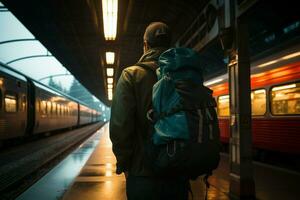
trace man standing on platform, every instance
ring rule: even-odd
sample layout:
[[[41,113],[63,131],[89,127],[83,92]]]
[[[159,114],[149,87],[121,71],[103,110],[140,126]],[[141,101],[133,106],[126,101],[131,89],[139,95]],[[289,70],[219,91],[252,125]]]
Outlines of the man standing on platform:
[[[152,87],[157,80],[156,69],[158,68],[157,61],[161,53],[168,49],[171,45],[171,33],[169,27],[165,24],[161,22],[154,22],[147,27],[144,34],[144,53],[136,65],[131,66],[124,69],[118,81],[112,103],[110,125],[110,136],[113,146],[113,151],[117,159],[117,174],[125,173],[126,179],[126,192],[128,200],[188,200],[189,181],[180,177],[162,177],[156,176],[149,168],[146,163],[144,146],[149,136],[150,123],[146,116],[149,109],[151,109],[152,93]]]

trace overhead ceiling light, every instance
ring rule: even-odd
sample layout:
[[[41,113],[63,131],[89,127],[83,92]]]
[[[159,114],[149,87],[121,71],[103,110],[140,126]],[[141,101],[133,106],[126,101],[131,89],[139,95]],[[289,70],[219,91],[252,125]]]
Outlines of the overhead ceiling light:
[[[109,64],[114,64],[115,57],[115,53],[113,52],[106,52],[106,63]]]
[[[108,98],[110,100],[112,100],[112,96],[109,95]]]
[[[114,75],[114,68],[107,68],[106,71],[107,76],[110,77]]]
[[[107,87],[108,89],[112,89],[113,87],[113,85],[112,84],[108,84]]]
[[[102,0],[102,5],[103,19],[104,31],[104,35],[106,40],[115,40],[117,31],[117,22],[118,4],[118,0]]]
[[[107,78],[107,83],[109,84],[113,84],[113,78]]]
[[[112,89],[108,89],[108,94],[111,93],[112,95],[113,90]]]

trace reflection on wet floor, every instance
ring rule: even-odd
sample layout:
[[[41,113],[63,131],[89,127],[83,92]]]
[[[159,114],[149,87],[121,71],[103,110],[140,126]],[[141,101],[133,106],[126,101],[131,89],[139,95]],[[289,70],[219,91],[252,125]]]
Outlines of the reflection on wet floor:
[[[103,128],[96,132],[96,133],[69,155],[60,163],[48,173],[17,198],[19,200],[31,200],[35,199],[40,200],[38,199],[49,200],[55,200],[60,198],[70,186],[70,185],[76,177],[94,150],[97,145],[99,141],[99,137],[103,134]]]
[[[72,186],[65,194],[63,200],[80,200],[84,199],[93,200],[126,200],[125,183],[125,179],[123,175],[119,175],[115,174],[115,165],[116,161],[114,156],[112,152],[112,145],[109,136],[108,125],[106,125],[103,130],[104,131],[100,138],[99,144],[81,171],[79,176],[77,177]],[[224,191],[215,188],[214,185],[218,185],[223,184],[221,180],[211,177],[212,186],[210,188],[208,192],[208,199],[214,200],[218,199],[223,200],[229,199]],[[193,192],[193,200],[200,200],[204,199],[206,189],[201,178],[195,181],[191,181],[192,188]]]
[[[19,199],[59,199],[64,191],[69,188],[62,198],[65,200],[126,200],[125,176],[115,174],[116,164],[116,160],[112,151],[112,145],[109,136],[109,126],[107,123],[97,134],[82,146],[81,150],[75,152],[66,159],[72,164],[68,166],[58,165],[58,172],[51,172],[53,177],[47,174],[44,178],[40,180],[42,187],[36,188]],[[274,200],[291,199],[298,199],[299,194],[298,183],[300,178],[300,174],[291,172],[262,164],[255,163],[254,167],[254,171],[256,186],[256,194],[258,199],[270,199]],[[228,191],[229,193],[229,169],[228,156],[223,155],[218,168],[209,179],[210,185],[208,192],[208,200],[229,200]],[[204,200],[206,189],[201,177],[191,183],[193,194],[193,200]],[[80,170],[80,169],[87,159],[85,166]],[[42,196],[36,196],[36,194],[42,194]],[[70,188],[71,181],[73,183]],[[76,179],[76,174],[79,174]]]
[[[109,138],[108,124],[103,127],[103,133],[100,137],[99,143],[96,149],[91,156],[84,167],[82,169],[79,175],[75,180],[71,188],[67,192],[64,196],[63,200],[77,200],[81,199],[96,200],[126,200],[125,185],[125,179],[123,175],[119,175],[115,174],[116,166],[116,160],[113,154],[112,150],[112,146],[111,142]]]

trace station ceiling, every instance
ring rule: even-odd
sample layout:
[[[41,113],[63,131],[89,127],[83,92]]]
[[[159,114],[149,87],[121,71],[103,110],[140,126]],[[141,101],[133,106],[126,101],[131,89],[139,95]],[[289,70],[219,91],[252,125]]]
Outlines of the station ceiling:
[[[41,1],[29,0],[25,1],[11,0],[2,0],[2,2],[34,35],[86,88],[103,102],[109,105],[104,82],[105,77],[104,70],[104,56],[106,51],[112,50],[116,52],[116,69],[115,82],[124,67],[134,64],[142,54],[142,38],[145,28],[150,22],[157,21],[162,21],[168,24],[173,32],[173,38],[174,42],[178,38],[206,4],[207,0],[201,0],[197,1],[193,0],[129,0],[119,0],[117,37],[116,41],[108,42],[104,40],[102,13],[102,0],[45,0]]]

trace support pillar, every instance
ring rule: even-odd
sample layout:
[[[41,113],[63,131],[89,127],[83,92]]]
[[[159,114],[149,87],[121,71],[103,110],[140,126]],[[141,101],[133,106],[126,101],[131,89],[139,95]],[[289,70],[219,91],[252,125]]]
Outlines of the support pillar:
[[[248,41],[247,20],[240,18],[234,18],[235,21],[233,29],[235,34],[233,47],[230,52],[228,68],[230,99],[230,151],[229,149],[230,157],[230,195],[237,199],[255,199],[255,186],[253,173],[252,154],[252,144],[251,121],[251,100],[250,95],[251,91],[250,84],[250,65],[248,51]]]

